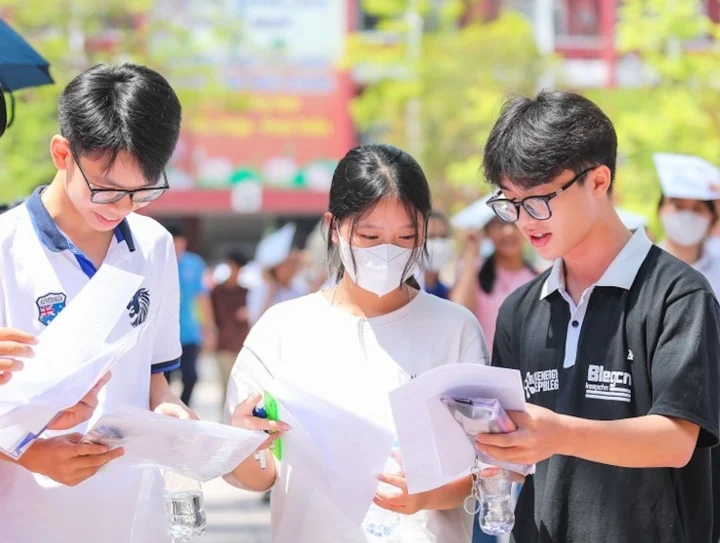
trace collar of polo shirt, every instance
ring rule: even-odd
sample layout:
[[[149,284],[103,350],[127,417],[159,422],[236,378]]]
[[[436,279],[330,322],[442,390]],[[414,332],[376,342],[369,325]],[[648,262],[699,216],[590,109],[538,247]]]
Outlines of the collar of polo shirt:
[[[43,245],[53,252],[60,252],[71,249],[68,240],[62,233],[42,202],[41,195],[46,186],[41,186],[36,189],[27,201],[27,207],[31,217],[33,225]],[[130,228],[125,218],[115,229],[115,235],[118,242],[125,241],[130,252],[135,252],[135,245]]]
[[[622,288],[626,290],[630,289],[640,268],[652,246],[652,242],[648,238],[643,228],[638,228],[633,235],[602,276],[593,286]],[[564,268],[562,259],[556,259],[553,264],[550,274],[545,282],[541,291],[541,300],[557,291],[565,288]]]

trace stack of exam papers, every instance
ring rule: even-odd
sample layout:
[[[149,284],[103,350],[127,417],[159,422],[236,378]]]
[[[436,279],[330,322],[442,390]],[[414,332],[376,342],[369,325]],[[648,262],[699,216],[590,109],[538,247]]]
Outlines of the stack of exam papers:
[[[248,359],[245,369],[260,388],[271,393],[279,406],[279,418],[293,428],[283,438],[283,461],[291,466],[300,465],[312,478],[316,487],[326,494],[339,511],[355,524],[360,525],[364,519],[379,485],[377,476],[383,472],[395,438],[395,432],[365,417],[309,392],[282,378],[271,374],[266,364],[254,355],[254,360]]]
[[[24,370],[14,374],[12,380],[0,391],[0,451],[17,460],[43,432],[59,412],[77,404],[113,366],[118,360],[136,344],[144,328],[135,329],[113,343],[108,343],[107,339],[126,310],[126,306],[142,283],[142,277],[105,264],[82,290],[39,336],[34,358],[24,360]]]
[[[221,424],[194,420],[182,420],[155,413],[129,405],[123,405],[104,415],[96,422],[82,441],[106,444],[110,448],[123,447],[126,454],[114,461],[115,468],[124,465],[132,468],[161,467],[203,482],[228,474],[255,451],[267,438],[266,433],[245,430]]]
[[[461,427],[441,400],[444,397],[470,398],[475,397],[496,398],[506,411],[525,411],[525,399],[520,372],[515,370],[472,364],[448,364],[434,368],[390,393],[390,402],[398,435],[409,492],[414,494],[438,488],[469,474],[476,457],[476,451]],[[496,465],[513,470],[513,465],[498,463]]]

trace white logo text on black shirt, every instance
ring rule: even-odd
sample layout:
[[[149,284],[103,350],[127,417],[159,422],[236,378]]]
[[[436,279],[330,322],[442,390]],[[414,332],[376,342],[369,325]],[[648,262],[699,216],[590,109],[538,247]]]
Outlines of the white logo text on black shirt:
[[[616,371],[606,370],[604,366],[600,365],[589,365],[585,397],[589,399],[595,399],[609,401],[631,402],[632,394],[632,377],[630,373],[623,371]]]
[[[533,373],[527,372],[524,382],[524,387],[527,399],[530,399],[532,395],[541,392],[546,392],[559,390],[559,374],[557,369],[551,369],[547,370],[537,371]]]

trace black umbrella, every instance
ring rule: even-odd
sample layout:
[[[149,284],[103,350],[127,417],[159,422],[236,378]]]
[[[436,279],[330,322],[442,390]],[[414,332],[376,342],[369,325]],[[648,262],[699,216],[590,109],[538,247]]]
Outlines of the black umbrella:
[[[0,92],[10,92],[10,120],[4,99],[0,100],[0,135],[12,124],[14,116],[14,98],[11,91],[25,88],[40,86],[54,83],[49,73],[49,63],[41,56],[18,34],[4,21],[0,19],[0,62]]]

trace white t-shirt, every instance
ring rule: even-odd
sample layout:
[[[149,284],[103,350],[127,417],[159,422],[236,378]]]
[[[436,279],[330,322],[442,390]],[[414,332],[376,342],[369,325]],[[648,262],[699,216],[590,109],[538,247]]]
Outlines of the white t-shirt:
[[[321,292],[275,306],[266,312],[251,331],[245,343],[269,366],[270,371],[317,395],[392,428],[392,421],[388,393],[412,378],[441,364],[466,363],[488,363],[489,355],[478,320],[465,308],[420,291],[414,299],[401,309],[378,318],[360,319],[330,305]],[[322,493],[302,465],[286,460],[280,463],[277,481],[272,491],[272,540],[276,543],[365,543],[372,540],[362,527],[351,524]],[[400,540],[408,542],[467,543],[471,540],[472,519],[461,507],[453,510],[424,512],[402,519]],[[252,355],[241,350],[229,383],[225,417],[228,421],[237,403],[259,390],[244,368],[246,363],[252,364]]]
[[[67,487],[11,463],[0,461],[0,542],[5,543],[170,543],[164,509],[162,477],[157,469],[135,470],[108,465],[94,476],[75,487]],[[104,262],[145,277],[137,296],[142,292],[149,311],[139,318],[129,307],[109,339],[118,338],[136,326],[149,327],[138,342],[113,368],[111,380],[99,394],[99,405],[90,421],[68,431],[46,431],[43,437],[86,431],[89,425],[115,405],[126,404],[148,409],[151,374],[177,367],[181,349],[179,338],[179,302],[177,262],[171,235],[154,220],[132,213],[116,232]],[[89,280],[91,272],[80,264],[79,258],[45,210],[37,191],[27,203],[1,215],[0,223],[0,324],[38,335]]]

